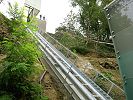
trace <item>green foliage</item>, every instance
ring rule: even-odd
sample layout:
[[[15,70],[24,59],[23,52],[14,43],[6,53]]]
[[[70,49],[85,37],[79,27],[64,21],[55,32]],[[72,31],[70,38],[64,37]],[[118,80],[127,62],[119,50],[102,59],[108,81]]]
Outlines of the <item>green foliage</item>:
[[[79,25],[77,19],[78,21],[78,16],[79,18],[78,14],[76,14],[71,10],[69,14],[68,14],[66,18],[64,18],[64,22],[61,23],[61,26],[56,29],[56,32],[69,32],[69,33],[81,35],[80,32],[80,30],[78,26]]]
[[[102,74],[110,80],[112,80],[113,75],[111,75],[113,74],[109,72],[105,72]]]
[[[111,46],[104,44],[99,44],[97,47],[98,50],[96,52],[95,47],[95,42],[89,41],[86,45],[86,41],[85,37],[82,36],[82,37],[78,35],[75,34],[74,36],[73,34],[66,32],[58,32],[54,34],[50,34],[50,35],[60,42],[62,44],[68,48],[75,53],[78,53],[84,55],[91,53],[89,54],[94,53],[96,53],[98,57],[115,57],[114,50],[113,46]]]
[[[74,50],[78,53],[84,55],[88,53],[89,53],[89,49],[87,47],[83,46],[78,46],[71,48],[72,52]]]
[[[95,37],[94,39],[96,38],[97,40],[106,41],[104,40],[109,41],[109,34],[110,36],[108,24],[104,13],[103,8],[113,0],[72,0],[72,4],[73,6],[77,6],[77,4],[80,8],[81,9],[79,13],[80,14],[79,21],[80,24],[83,31],[89,39],[87,40],[92,39],[92,36]]]
[[[17,3],[15,3],[15,5],[9,7],[9,13],[12,19],[9,21],[12,23],[10,27],[12,28],[11,34],[7,37],[6,37],[1,41],[2,47],[2,53],[6,54],[7,56],[2,63],[2,65],[4,68],[4,69],[0,74],[0,91],[6,91],[7,93],[11,93],[17,100],[21,99],[26,100],[45,100],[43,96],[42,95],[42,87],[37,83],[30,79],[35,71],[36,69],[36,65],[35,65],[38,60],[38,57],[42,56],[36,45],[36,41],[32,35],[26,30],[28,28],[25,26],[30,26],[30,27],[33,31],[37,31],[36,30],[34,23],[31,22],[27,24],[23,19],[24,19],[24,12],[23,8],[19,9]],[[7,96],[3,96],[2,98],[6,97]]]
[[[13,95],[10,93],[8,93],[4,91],[0,91],[0,100],[14,100],[15,99]]]
[[[1,97],[0,95],[0,100],[14,100],[8,95],[2,95]]]
[[[103,44],[99,44],[98,47],[97,53],[100,57],[104,57],[115,58],[114,47],[109,45]]]
[[[3,38],[8,37],[10,33],[11,29],[11,27],[8,27],[11,25],[10,20],[7,19],[4,15],[0,13],[0,41],[3,41]]]
[[[77,41],[76,39],[69,34],[68,33],[64,33],[62,37],[61,37],[59,41],[64,45],[70,48],[76,45]]]
[[[75,35],[68,32],[58,32],[54,34],[50,34],[50,35],[60,42],[62,44],[68,48],[75,53],[78,53],[84,55],[91,53],[95,53],[98,55],[96,56],[103,57],[115,57],[113,46],[111,46],[104,44],[99,44],[97,47],[98,50],[96,52],[95,47],[95,42],[91,41],[89,41],[86,45],[86,41],[85,37],[81,36],[75,34]]]
[[[17,5],[17,1],[13,6],[9,3],[9,9],[8,13],[13,19],[14,20],[22,20],[24,17],[24,8],[19,8],[18,3]]]
[[[103,8],[113,0],[72,0],[72,4],[75,8],[75,6],[79,6],[80,7],[79,14],[76,14],[71,11],[71,13],[67,15],[64,22],[61,25],[61,26],[56,29],[56,34],[52,36],[65,46],[72,50],[72,51],[76,51],[77,53],[84,54],[84,55],[90,52],[95,53],[99,56],[102,57],[114,57],[114,51],[113,46],[111,46],[104,44],[100,44],[99,41],[110,42],[111,42],[109,39],[110,33],[109,28],[104,12]],[[75,25],[80,26],[77,30],[75,26]],[[111,54],[109,56],[109,53],[113,53]],[[82,35],[83,33],[84,35],[84,36]]]

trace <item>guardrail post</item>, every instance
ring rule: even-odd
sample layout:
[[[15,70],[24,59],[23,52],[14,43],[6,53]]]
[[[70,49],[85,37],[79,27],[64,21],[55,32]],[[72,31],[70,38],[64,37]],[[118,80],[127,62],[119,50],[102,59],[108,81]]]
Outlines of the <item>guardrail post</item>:
[[[112,83],[110,88],[107,94],[109,94],[111,91],[114,85],[113,83]]]
[[[94,78],[94,81],[96,81],[97,77],[98,79],[99,73],[96,72],[96,74]]]

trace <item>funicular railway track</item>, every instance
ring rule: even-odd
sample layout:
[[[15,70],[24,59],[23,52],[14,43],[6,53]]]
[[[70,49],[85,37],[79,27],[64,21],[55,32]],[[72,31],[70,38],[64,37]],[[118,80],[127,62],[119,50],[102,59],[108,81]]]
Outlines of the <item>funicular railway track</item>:
[[[71,95],[74,100],[112,100],[112,98],[97,85],[89,78],[83,73],[68,59],[59,51],[43,37],[41,34],[37,33],[34,36],[36,37],[40,45],[39,46],[43,53],[44,53],[45,57],[46,58],[44,58],[47,63],[51,68],[56,76],[57,76],[60,81]],[[28,30],[32,33],[29,29]]]

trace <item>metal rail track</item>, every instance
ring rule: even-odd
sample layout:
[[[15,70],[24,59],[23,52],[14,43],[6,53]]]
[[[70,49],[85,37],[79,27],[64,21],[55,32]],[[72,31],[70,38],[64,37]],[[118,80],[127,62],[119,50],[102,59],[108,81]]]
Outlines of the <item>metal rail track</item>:
[[[72,95],[73,99],[78,100],[112,100],[112,98],[106,93],[97,85],[89,78],[83,73],[70,61],[60,52],[52,45],[41,35],[38,33],[34,34],[35,38],[36,37],[41,47],[40,48],[45,55],[46,55],[46,59],[45,59],[48,64],[51,65],[52,70],[53,70],[56,75],[64,85],[71,95]],[[27,30],[29,31],[33,34],[29,29]]]
[[[56,40],[48,34],[43,34],[43,37],[53,45],[58,50],[63,54],[60,55],[64,54],[62,55],[66,57],[64,58],[68,58],[65,60],[70,59],[68,60],[72,62],[69,63],[73,63],[75,67],[75,64],[77,69],[77,66],[79,70],[86,74],[89,78],[95,82],[97,82],[97,86],[98,85],[109,95],[115,99],[115,100],[120,99],[119,96],[120,98],[121,96],[121,99],[125,99],[125,94],[124,90],[117,85],[106,77],[100,72],[96,69],[94,67],[90,62],[86,63],[82,63],[84,64],[80,66],[80,69],[78,63],[80,61],[81,61],[80,57],[71,51]],[[89,74],[89,76],[87,72],[91,72]],[[101,87],[101,83],[103,84]],[[101,82],[98,82],[99,81]],[[107,84],[104,84],[105,83]]]

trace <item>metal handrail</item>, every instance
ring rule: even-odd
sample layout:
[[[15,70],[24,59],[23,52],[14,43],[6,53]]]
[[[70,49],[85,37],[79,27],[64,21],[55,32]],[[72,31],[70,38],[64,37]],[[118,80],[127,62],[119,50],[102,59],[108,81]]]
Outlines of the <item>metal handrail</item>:
[[[65,62],[65,63],[68,67],[71,68],[71,69],[75,74],[78,75],[81,80],[83,80],[84,83],[87,84],[90,87],[91,90],[93,90],[94,93],[96,93],[102,100],[107,100],[103,97],[103,95],[101,95],[99,92],[97,92],[97,90],[95,90],[95,88],[85,80],[75,69],[74,70],[72,66],[70,66],[64,59],[62,59],[62,57],[55,52],[54,51],[49,45],[46,41],[44,41],[46,44],[44,44],[48,46],[48,48],[50,48],[56,55],[58,55],[59,58],[62,59],[63,62]],[[85,94],[88,95],[88,97],[90,97],[90,94],[88,94],[85,88],[83,89],[83,85],[80,85],[80,87],[82,89],[82,91],[84,91]],[[39,33],[38,35],[40,35],[40,37],[44,39]],[[60,62],[57,61],[59,64]],[[69,73],[69,71],[67,73]],[[78,82],[75,82],[78,83]],[[64,68],[64,67],[63,67]],[[71,76],[72,77],[72,76]],[[79,84],[78,85],[79,85]],[[84,91],[85,90],[85,91]],[[86,93],[87,93],[87,94]]]
[[[75,84],[77,84],[79,88],[81,89],[84,94],[91,100],[96,100],[95,97],[71,73],[69,73],[69,70],[64,67],[61,66],[65,66],[57,58],[56,56],[60,57],[60,59],[64,60],[56,52],[54,52],[54,50],[50,46],[49,43],[43,37],[41,37],[41,35],[39,36],[39,34],[37,34],[35,35],[35,34],[33,34],[33,32],[31,30],[27,28],[28,31],[33,34],[33,36],[36,38],[38,37],[38,38],[40,38],[41,40],[38,40],[40,44],[45,48],[46,51],[54,58],[55,61],[63,68],[64,71],[65,71],[66,73],[69,73],[68,75],[70,76],[70,78],[72,78],[73,81],[75,82]],[[54,54],[52,52],[54,52]],[[56,56],[54,54],[56,54]],[[104,98],[103,100],[105,100]],[[37,37],[36,37],[37,36]],[[43,38],[43,39],[42,38]],[[45,41],[44,41],[45,40]],[[52,51],[52,52],[51,51]]]
[[[112,91],[112,87],[116,86],[114,87],[118,88],[125,96],[125,93],[123,89],[122,89],[116,84],[110,80],[104,75],[101,73],[96,69],[94,69],[94,68],[91,64],[92,69],[95,71],[96,75],[102,76],[106,81],[107,79],[107,83],[108,81],[111,85],[108,90],[107,92],[108,94]],[[78,55],[74,53],[63,45],[59,42],[53,38],[53,37],[46,33],[45,35],[46,35],[56,42],[58,44],[64,48],[65,49],[67,50],[65,51],[69,51],[70,55],[72,55],[76,57],[78,59],[79,59]],[[95,76],[95,79],[97,79],[97,76]],[[75,63],[75,62],[74,61],[74,63]]]
[[[88,97],[89,98],[92,100],[96,100],[95,99],[93,96],[92,94],[91,96],[91,93],[81,85],[80,86],[80,82],[75,79],[72,75],[72,74],[69,73],[69,74],[71,77],[75,82],[75,83],[79,84],[78,85],[82,90],[84,92]],[[46,41],[42,41],[44,42],[42,43],[41,41],[40,44],[45,47],[46,46],[48,47],[46,48],[45,48],[48,52],[55,60],[60,66],[63,66],[61,62],[49,51],[49,49],[53,51],[54,51],[49,45]],[[64,67],[62,67],[66,73],[70,72]],[[55,51],[54,53],[60,57]],[[44,43],[45,43],[45,45],[43,44]],[[86,93],[87,93],[88,94],[86,94]]]
[[[48,36],[55,41],[60,45],[71,53],[72,56],[73,54],[76,58],[80,58],[79,57],[78,55],[74,53],[66,47],[63,45],[58,41],[48,34],[46,32],[47,37]],[[95,68],[91,65],[93,69],[94,71],[98,73],[98,74],[102,76],[111,83],[115,85],[115,86],[119,88],[124,92],[124,90],[122,89],[117,85],[110,80],[104,75],[101,73],[96,69],[94,69]]]

